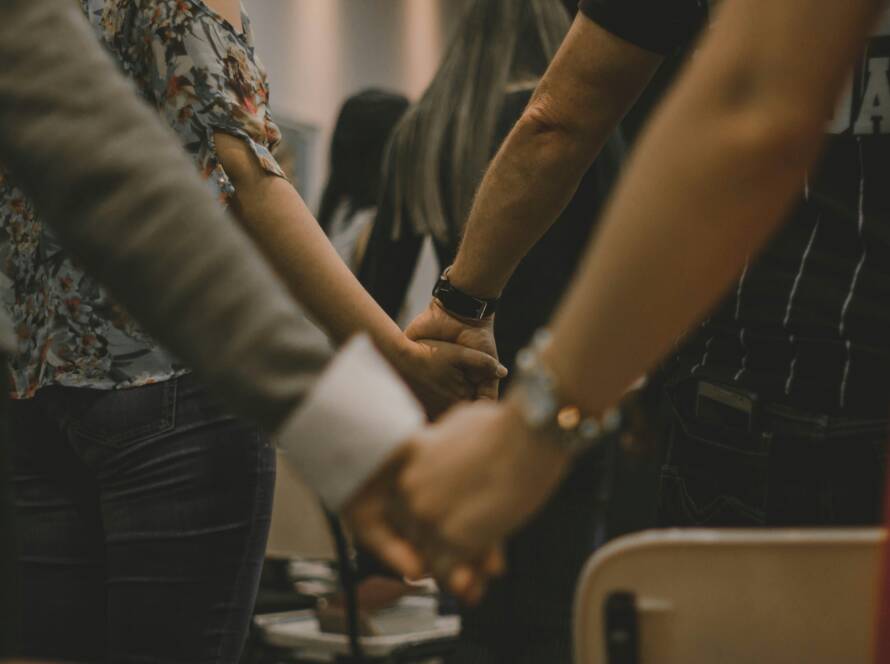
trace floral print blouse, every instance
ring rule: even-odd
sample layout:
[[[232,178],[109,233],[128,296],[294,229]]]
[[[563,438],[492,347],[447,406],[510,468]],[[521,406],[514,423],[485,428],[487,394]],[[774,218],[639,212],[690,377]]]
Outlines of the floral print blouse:
[[[266,75],[255,54],[249,21],[245,15],[241,33],[198,0],[81,0],[81,5],[100,38],[148,103],[154,106],[171,127],[223,205],[228,204],[236,190],[217,157],[213,133],[218,130],[244,139],[268,174],[285,177],[271,153],[281,136],[268,111],[269,90]],[[0,291],[16,332],[18,348],[10,361],[13,398],[30,398],[41,387],[52,384],[107,389],[137,386],[165,380],[185,372],[185,367],[150,338],[64,250],[50,230],[46,228],[12,178],[0,173]]]

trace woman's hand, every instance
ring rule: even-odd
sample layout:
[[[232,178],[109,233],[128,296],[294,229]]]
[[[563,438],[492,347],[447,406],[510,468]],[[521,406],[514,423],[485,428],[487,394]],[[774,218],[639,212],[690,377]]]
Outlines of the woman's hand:
[[[569,454],[549,442],[540,440],[524,423],[516,406],[509,401],[500,405],[481,401],[456,408],[437,423],[417,433],[409,443],[411,449],[398,473],[393,527],[450,591],[468,603],[478,601],[488,579],[503,570],[503,560],[499,553],[505,538],[542,505],[558,484],[570,462]]]
[[[434,418],[459,401],[474,400],[477,396],[479,386],[494,383],[507,375],[507,370],[490,354],[453,343],[435,340],[412,341],[405,337],[394,354],[389,355],[390,360],[424,405],[430,417]]]

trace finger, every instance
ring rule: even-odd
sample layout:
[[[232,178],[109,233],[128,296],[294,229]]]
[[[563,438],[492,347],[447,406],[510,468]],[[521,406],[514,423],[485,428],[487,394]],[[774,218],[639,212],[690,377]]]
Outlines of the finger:
[[[468,591],[464,600],[468,606],[475,606],[481,601],[487,591],[488,583],[486,578],[478,576]]]
[[[453,349],[456,355],[454,364],[463,370],[470,379],[476,383],[493,379],[501,379],[506,377],[509,372],[495,357],[481,351],[464,347]]]
[[[482,570],[485,575],[491,577],[501,576],[506,570],[506,560],[502,547],[496,547],[489,552],[483,560],[482,565]]]
[[[424,561],[416,550],[408,541],[401,537],[387,524],[380,522],[371,526],[364,528],[360,535],[362,542],[383,561],[405,577],[415,579],[420,578],[424,575],[425,569]]]
[[[451,592],[456,596],[463,599],[467,599],[476,583],[475,578],[476,574],[472,567],[466,564],[461,564],[454,567],[448,575],[448,586]]]
[[[482,399],[496,401],[498,400],[499,392],[499,380],[489,380],[487,381],[483,381],[477,384],[476,389],[476,399]]]
[[[466,604],[472,606],[478,603],[484,595],[487,588],[488,577],[470,565],[463,564],[454,568],[449,578],[449,588],[453,594]]]
[[[472,401],[475,397],[477,389],[476,385],[468,380],[468,378],[459,370],[456,369],[442,378],[442,383],[441,387],[445,390],[449,402],[448,406],[460,401]]]

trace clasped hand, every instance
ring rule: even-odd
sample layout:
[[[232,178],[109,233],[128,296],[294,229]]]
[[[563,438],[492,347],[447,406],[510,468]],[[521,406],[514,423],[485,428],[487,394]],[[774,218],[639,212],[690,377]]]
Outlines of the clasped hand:
[[[407,441],[378,475],[353,499],[344,514],[361,541],[397,571],[413,579],[431,573],[450,591],[469,604],[478,601],[491,577],[503,572],[504,562],[501,550],[503,539],[542,504],[559,480],[568,461],[555,448],[536,441],[511,403],[497,404],[498,380],[506,371],[486,375],[476,352],[492,360],[497,357],[492,321],[465,321],[452,317],[434,300],[428,309],[408,327],[407,335],[415,339],[437,339],[437,342],[424,341],[433,352],[446,352],[458,343],[477,364],[475,390],[460,399],[481,398],[485,401],[456,406],[444,418]],[[436,388],[426,383],[431,394]]]
[[[479,600],[490,577],[503,571],[501,545],[505,537],[536,510],[557,485],[569,461],[557,447],[536,440],[509,402],[504,404],[481,401],[456,407],[437,423],[418,433],[353,500],[344,513],[353,529],[365,545],[395,569],[412,579],[431,573],[448,589],[469,604]]]

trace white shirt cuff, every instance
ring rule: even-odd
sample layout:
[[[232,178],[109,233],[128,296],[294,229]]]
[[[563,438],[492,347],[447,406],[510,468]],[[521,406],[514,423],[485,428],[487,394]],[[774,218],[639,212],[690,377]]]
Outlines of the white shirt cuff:
[[[326,507],[338,512],[358,490],[368,481],[395,450],[422,427],[426,420],[423,409],[398,375],[377,350],[366,335],[360,335],[346,344],[324,372],[301,406],[285,423],[277,433],[276,439],[307,484],[318,493]]]

